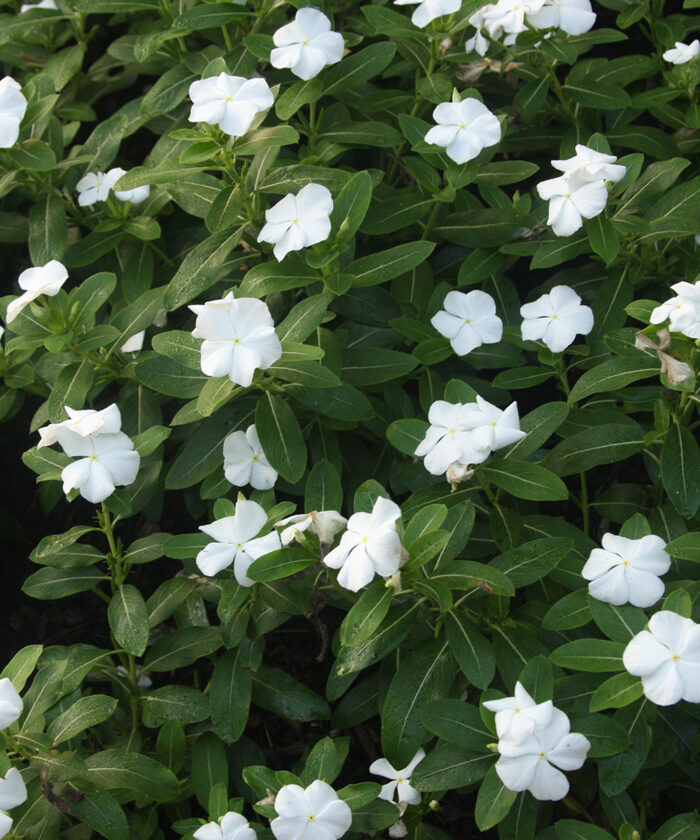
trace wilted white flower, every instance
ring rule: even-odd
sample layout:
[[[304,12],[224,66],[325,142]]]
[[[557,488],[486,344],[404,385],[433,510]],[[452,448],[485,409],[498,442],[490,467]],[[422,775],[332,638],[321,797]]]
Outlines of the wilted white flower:
[[[224,133],[234,137],[240,137],[248,131],[256,115],[270,108],[275,99],[266,81],[261,78],[247,79],[222,72],[217,76],[193,82],[189,88],[189,96],[193,103],[189,116],[189,122],[200,122],[218,126]]]
[[[539,801],[555,801],[563,799],[569,791],[569,782],[563,772],[578,769],[583,765],[591,744],[581,733],[570,733],[570,722],[566,714],[554,707],[550,721],[543,729],[536,728],[531,736],[521,743],[499,740],[499,759],[495,765],[497,774],[505,786],[512,791],[528,791]]]
[[[126,171],[115,168],[106,173],[99,171],[95,173],[88,173],[76,183],[76,188],[78,195],[78,202],[79,206],[90,206],[100,201],[106,201],[115,183]]]
[[[417,804],[421,802],[421,793],[410,785],[410,778],[416,766],[425,758],[425,751],[421,748],[417,752],[406,767],[396,770],[386,758],[381,758],[373,762],[368,769],[370,773],[385,777],[391,781],[382,786],[379,798],[389,801],[393,801],[396,792],[396,802],[410,804]]]
[[[41,0],[37,3],[23,4],[20,8],[20,14],[33,9],[44,9],[57,10],[55,0]]]
[[[696,39],[689,44],[681,42],[675,42],[675,47],[670,49],[663,53],[664,60],[676,65],[687,63],[700,54],[700,41]]]
[[[223,444],[224,466],[225,477],[232,484],[239,487],[249,484],[257,490],[266,490],[273,487],[277,478],[278,474],[270,465],[260,443],[255,425],[251,424],[246,431],[234,431],[226,437]]]
[[[537,192],[542,199],[549,201],[549,212],[547,224],[551,225],[556,236],[569,236],[582,227],[584,219],[590,219],[604,211],[607,202],[608,194],[604,179],[594,177],[581,168],[566,171],[562,176],[537,183]]]
[[[554,286],[549,294],[544,294],[534,302],[524,304],[519,311],[524,320],[521,326],[522,339],[532,341],[541,340],[553,352],[561,352],[571,345],[578,334],[585,335],[590,333],[594,324],[593,312],[588,306],[582,305],[579,295],[568,286]]]
[[[631,539],[607,533],[602,538],[602,549],[593,549],[581,573],[585,579],[591,581],[588,588],[592,596],[601,601],[616,605],[630,603],[636,607],[645,608],[652,606],[662,597],[665,587],[659,576],[665,574],[671,566],[671,558],[665,549],[667,544],[657,535],[647,535],[639,539]]]
[[[331,29],[331,23],[328,17],[320,11],[306,6],[297,11],[294,21],[276,30],[272,38],[276,48],[271,51],[270,62],[276,68],[289,68],[295,75],[304,80],[308,80],[316,76],[324,66],[335,64],[342,59],[344,48],[343,36]]]
[[[22,699],[12,683],[7,677],[0,679],[0,731],[5,729],[20,718],[23,708],[23,703]]]
[[[250,386],[256,369],[267,369],[282,356],[281,343],[275,332],[273,320],[266,303],[254,298],[234,298],[231,291],[225,298],[189,307],[197,316],[195,328],[192,332],[193,337],[204,339],[201,349],[201,369],[205,375],[215,377],[228,376],[231,381],[244,387]]]
[[[21,122],[25,114],[27,106],[27,101],[21,91],[21,86],[11,76],[5,76],[0,82],[0,148],[10,148],[17,142]]]
[[[681,700],[696,703],[700,703],[700,625],[671,611],[663,610],[654,614],[649,620],[648,629],[636,634],[628,644],[623,655],[623,664],[630,674],[641,677],[645,696],[655,704],[663,706],[673,705]]]
[[[467,404],[464,418],[465,422],[471,429],[471,446],[478,451],[492,452],[510,445],[522,439],[527,434],[520,429],[517,403],[513,402],[503,411],[477,395],[475,404]]]
[[[287,253],[316,244],[327,239],[331,231],[330,214],[333,208],[333,201],[330,191],[322,185],[311,183],[304,186],[296,195],[288,194],[265,213],[266,222],[258,237],[258,242],[274,243],[274,255],[278,261],[282,261]]]
[[[700,280],[693,283],[682,281],[671,286],[677,295],[654,309],[651,314],[650,320],[651,324],[660,324],[668,319],[670,332],[679,332],[692,339],[700,339]]]
[[[12,826],[12,818],[5,811],[10,810],[24,803],[27,798],[27,792],[25,784],[21,774],[18,769],[14,767],[10,767],[7,771],[4,777],[0,777],[0,838],[4,837],[10,830]]]
[[[271,830],[277,840],[339,840],[349,829],[352,823],[352,814],[349,806],[339,798],[331,786],[320,780],[316,780],[305,788],[295,784],[283,785],[276,795],[274,805],[276,811],[279,816],[270,823]]]
[[[407,836],[408,831],[402,819],[400,819],[388,829],[388,836],[394,840],[399,840],[402,838]]]
[[[65,410],[69,419],[58,423],[52,423],[39,429],[40,441],[36,448],[53,445],[58,442],[57,433],[59,429],[67,429],[82,437],[86,437],[97,432],[102,432],[112,434],[119,432],[121,428],[121,417],[117,404],[113,404],[101,410],[88,409],[76,410],[66,406]]]
[[[140,462],[139,453],[135,451],[133,441],[120,430],[122,420],[115,404],[107,415],[107,426],[103,421],[101,426],[88,433],[85,432],[95,415],[77,417],[76,429],[71,427],[71,421],[50,425],[39,430],[42,446],[57,441],[67,455],[78,459],[66,466],[61,473],[64,494],[78,488],[83,498],[92,503],[100,503],[110,496],[117,486],[125,486],[133,483],[138,473]],[[115,415],[119,421],[116,431],[110,431],[113,427]],[[82,422],[87,424],[80,428]],[[100,422],[98,417],[94,422]],[[70,416],[71,412],[65,407]]]
[[[472,442],[472,427],[466,419],[471,409],[476,408],[476,403],[464,404],[453,404],[439,399],[431,404],[428,415],[430,425],[423,440],[415,450],[415,456],[424,457],[424,466],[433,476],[445,473],[452,464],[474,465],[482,462],[488,457],[489,451],[485,449],[476,450]]]
[[[139,352],[143,347],[145,336],[145,331],[141,331],[130,337],[120,348],[121,352]]]
[[[465,355],[483,344],[497,343],[502,339],[503,323],[496,313],[495,300],[488,294],[479,290],[474,290],[467,293],[452,291],[447,294],[443,303],[444,309],[431,318],[431,324],[440,334],[449,339],[453,350],[459,355]]]
[[[551,723],[554,707],[551,700],[537,704],[518,680],[515,686],[514,696],[491,701],[484,702],[484,707],[490,711],[495,712],[495,721],[497,733],[500,741],[507,742],[518,745],[530,738],[537,731],[541,731]]]
[[[447,102],[437,105],[433,112],[433,119],[439,124],[426,132],[425,141],[445,148],[447,156],[458,164],[462,164],[477,157],[483,148],[497,144],[501,138],[501,127],[498,119],[479,99],[467,98],[459,102]]]
[[[571,158],[560,160],[552,160],[551,165],[556,169],[563,172],[571,172],[577,170],[583,170],[590,179],[599,179],[608,180],[617,183],[625,176],[626,167],[616,163],[617,157],[612,155],[599,152],[581,144],[576,144],[575,149],[576,154]]]
[[[394,0],[395,5],[419,5],[413,12],[411,19],[413,24],[418,27],[423,28],[429,24],[432,20],[443,16],[450,15],[458,11],[461,7],[462,0]]]
[[[41,295],[55,296],[58,292],[68,277],[68,272],[64,265],[56,260],[51,260],[43,266],[29,268],[22,272],[17,280],[24,293],[8,304],[6,316],[6,320],[8,324],[16,318],[25,306]]]
[[[150,195],[150,185],[144,185],[128,190],[116,190],[114,187],[118,180],[127,173],[124,169],[117,167],[108,171],[106,178],[114,192],[115,197],[121,201],[136,204],[143,202]]]
[[[280,535],[282,544],[286,546],[296,539],[299,533],[309,530],[317,536],[322,544],[330,545],[337,533],[347,525],[347,519],[336,511],[313,511],[307,514],[293,515],[275,523],[275,527],[285,527]]]
[[[590,30],[595,23],[596,15],[592,10],[590,0],[546,0],[541,10],[527,13],[527,22],[532,26],[538,29],[558,28],[571,35],[580,35]]]
[[[240,585],[248,587],[253,585],[254,581],[247,576],[247,571],[253,561],[282,547],[278,533],[273,531],[261,537],[257,537],[267,521],[267,516],[263,508],[254,501],[240,500],[235,506],[235,512],[233,516],[224,517],[208,525],[200,526],[199,529],[215,540],[199,552],[196,558],[196,563],[203,575],[212,576],[233,564],[235,577]]]
[[[137,666],[136,665],[137,683],[137,687],[144,689],[149,689],[152,685],[152,679]],[[123,665],[118,665],[116,668],[116,672],[123,677],[128,677],[128,671]]]
[[[375,502],[371,513],[361,512],[353,514],[348,521],[346,530],[343,534],[339,545],[323,558],[323,562],[332,569],[340,569],[337,582],[343,587],[355,592],[372,581],[376,573],[385,579],[399,570],[402,551],[401,544],[396,528],[396,522],[402,514],[397,504],[381,496]]]
[[[210,822],[202,826],[193,833],[194,840],[255,840],[256,834],[244,816],[235,812],[228,812],[222,816],[218,822]]]

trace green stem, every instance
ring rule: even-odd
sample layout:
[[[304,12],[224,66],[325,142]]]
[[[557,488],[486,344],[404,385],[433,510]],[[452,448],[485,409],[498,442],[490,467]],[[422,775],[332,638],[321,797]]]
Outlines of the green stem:
[[[421,236],[421,240],[426,240],[432,231],[441,207],[441,202],[435,200],[431,214],[424,228]]]
[[[589,534],[589,511],[588,492],[586,475],[583,471],[580,475],[581,492],[580,499],[582,515],[582,524],[584,533],[588,536]]]

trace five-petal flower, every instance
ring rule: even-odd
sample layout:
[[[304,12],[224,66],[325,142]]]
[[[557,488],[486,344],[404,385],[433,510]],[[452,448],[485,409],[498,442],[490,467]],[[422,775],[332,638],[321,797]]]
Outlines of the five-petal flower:
[[[547,0],[539,11],[528,12],[527,21],[529,25],[539,29],[557,28],[571,35],[579,35],[589,31],[593,26],[597,16],[592,10],[590,0]]]
[[[189,121],[217,125],[226,134],[233,137],[240,137],[248,131],[257,114],[265,111],[273,105],[274,97],[266,81],[261,78],[247,79],[222,72],[217,76],[193,82],[189,88],[189,96],[193,103],[189,116]]]
[[[321,544],[330,546],[336,534],[347,525],[347,519],[336,511],[330,510],[326,511],[311,511],[310,513],[293,515],[275,523],[275,527],[284,527],[280,535],[282,544],[286,546],[297,538],[300,533],[309,530],[317,536]]]
[[[306,185],[295,195],[290,193],[265,212],[266,223],[259,234],[258,241],[274,244],[273,252],[276,259],[281,262],[289,252],[299,250],[327,239],[331,231],[330,213],[333,209],[333,202],[330,191],[322,185],[311,183]]]
[[[276,840],[339,840],[349,829],[352,823],[352,813],[347,803],[340,799],[333,788],[322,780],[316,780],[305,788],[295,784],[284,785],[276,794],[274,806],[278,816],[271,823],[270,827]]]
[[[324,66],[335,64],[342,59],[344,48],[343,36],[331,29],[331,23],[328,17],[320,11],[309,7],[305,7],[298,10],[293,21],[278,29],[273,36],[275,46],[270,55],[270,63],[277,68],[289,68],[295,75],[304,80],[308,80],[316,76]]]
[[[41,295],[54,296],[58,293],[68,276],[68,272],[64,265],[56,260],[51,260],[43,266],[28,268],[19,275],[18,284],[24,290],[23,294],[10,302],[7,308],[6,320],[8,324],[17,317],[24,307]]]
[[[584,219],[590,219],[600,214],[605,208],[608,196],[604,180],[597,179],[580,169],[573,169],[565,172],[562,176],[537,183],[537,190],[540,197],[549,201],[549,210],[547,224],[551,225],[556,236],[569,236],[582,227]]]
[[[675,42],[675,47],[663,52],[663,59],[673,64],[678,65],[687,63],[700,54],[700,40],[696,39],[689,44],[681,42]]]
[[[17,142],[21,122],[24,117],[27,107],[27,101],[22,92],[19,83],[10,76],[5,76],[0,82],[0,148],[10,148]]]
[[[236,812],[230,811],[223,815],[218,822],[209,822],[202,826],[193,833],[194,840],[256,840],[256,834],[244,816]]]
[[[369,772],[391,780],[382,786],[379,798],[389,801],[393,801],[395,792],[397,802],[411,805],[421,803],[421,793],[410,785],[410,778],[416,766],[422,761],[425,756],[424,750],[420,748],[408,764],[400,770],[395,769],[386,758],[377,759],[369,766]]]
[[[449,339],[451,346],[457,355],[465,355],[483,344],[497,343],[502,339],[503,323],[496,313],[496,305],[492,296],[480,290],[474,290],[467,293],[452,291],[447,294],[443,303],[444,308],[431,318],[431,324],[440,334]]]
[[[554,286],[549,293],[544,294],[534,302],[524,304],[519,311],[524,320],[521,326],[522,339],[532,341],[541,340],[554,353],[562,352],[574,342],[576,335],[586,335],[591,332],[594,322],[593,312],[588,306],[581,304],[581,298],[574,290],[567,286]]]
[[[495,712],[495,721],[497,733],[500,741],[513,743],[519,745],[532,736],[536,730],[542,730],[551,723],[554,707],[551,700],[537,704],[519,681],[515,684],[514,696],[482,703],[487,710]]]
[[[262,448],[255,425],[251,424],[247,429],[245,433],[240,430],[233,432],[226,437],[223,444],[224,466],[224,473],[227,480],[235,486],[242,487],[249,484],[256,490],[267,490],[273,487],[278,475],[277,471],[272,468]]]
[[[659,324],[669,320],[669,328],[671,332],[679,332],[693,339],[700,339],[700,280],[693,283],[682,281],[670,286],[676,292],[676,296],[666,301],[653,309],[650,319],[651,324]]]
[[[447,156],[458,164],[462,164],[478,156],[483,148],[497,144],[501,138],[501,127],[498,119],[479,99],[467,98],[459,102],[447,102],[437,105],[433,112],[433,119],[439,124],[426,132],[425,141],[445,148]]]

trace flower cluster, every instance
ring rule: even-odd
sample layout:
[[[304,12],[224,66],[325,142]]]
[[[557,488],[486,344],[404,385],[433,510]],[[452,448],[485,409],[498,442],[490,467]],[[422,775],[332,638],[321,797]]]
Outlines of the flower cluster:
[[[676,292],[676,296],[653,309],[650,319],[652,324],[660,324],[668,320],[670,332],[679,332],[692,339],[700,339],[700,280],[693,283],[682,281],[670,286]]]
[[[625,175],[626,167],[615,163],[617,159],[615,156],[598,152],[578,143],[575,148],[576,154],[572,158],[551,161],[552,166],[563,173],[561,176],[541,182],[537,186],[538,193],[541,198],[549,201],[549,213],[547,222],[557,236],[569,236],[582,227],[584,219],[590,219],[602,213],[606,206],[608,195],[606,181],[619,182]]]
[[[477,395],[474,403],[454,404],[441,400],[435,402],[430,406],[428,417],[430,424],[424,439],[415,450],[415,454],[424,458],[425,468],[433,475],[445,474],[449,482],[456,482],[468,477],[472,466],[482,463],[492,452],[512,444],[523,438],[525,434],[520,428],[517,403],[513,402],[503,411]]]
[[[75,410],[65,406],[68,419],[59,423],[52,423],[38,430],[41,438],[38,447],[48,446],[58,443],[66,454],[77,459],[62,470],[63,490],[66,494],[75,489],[79,490],[81,496],[91,503],[101,503],[114,492],[116,486],[127,486],[134,482],[138,473],[140,462],[139,453],[135,451],[133,441],[121,431],[121,415],[117,405],[113,404],[100,411],[91,409]]]
[[[93,173],[88,173],[80,179],[76,185],[79,207],[90,206],[98,202],[107,201],[111,191],[121,201],[136,204],[143,202],[150,195],[150,185],[145,185],[128,190],[114,190],[115,185],[127,171],[122,168],[116,166],[105,173],[100,171]]]
[[[554,801],[563,799],[569,791],[569,782],[563,771],[570,771],[582,768],[591,745],[587,738],[579,733],[572,733],[568,716],[549,701],[537,704],[521,684],[516,682],[514,697],[484,702],[485,708],[496,713],[495,720],[498,737],[498,751],[500,756],[495,766],[497,774],[505,786],[512,791],[528,791],[537,799],[543,801]]]

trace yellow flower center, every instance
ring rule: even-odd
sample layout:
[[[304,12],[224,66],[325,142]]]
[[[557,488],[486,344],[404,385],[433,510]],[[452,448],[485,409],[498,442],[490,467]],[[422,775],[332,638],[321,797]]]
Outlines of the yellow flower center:
[[[624,566],[622,567],[626,567],[630,566],[630,565],[629,561],[625,560],[624,560],[622,565]]]
[[[404,782],[404,781],[403,777],[399,777],[397,780],[397,784],[400,784]]]
[[[242,542],[239,541],[235,543],[235,547],[240,550],[243,546]]]
[[[309,45],[309,44],[308,40],[304,39],[305,40],[302,40],[301,44],[307,46],[305,45]]]
[[[466,130],[466,124],[464,123],[462,123],[457,127],[461,130]]]
[[[89,456],[89,457],[91,461],[98,461],[98,456],[97,454],[93,454]]]
[[[233,339],[232,342],[234,345],[238,345],[241,343],[241,339],[238,337],[237,337]]]
[[[311,814],[307,818],[309,822],[311,822],[315,821],[315,815]]]
[[[564,198],[571,199],[572,196],[571,193],[567,193]]]
[[[367,543],[368,542],[368,538],[367,536],[363,536],[361,539],[362,544],[363,543]]]
[[[546,759],[546,755],[544,752],[540,752],[539,757],[541,759]]]
[[[677,662],[679,662],[681,658],[680,657],[678,654],[673,654],[672,659],[672,661]]]
[[[256,453],[252,456],[252,460],[255,462],[256,462],[260,459],[259,458]]]
[[[464,321],[465,324],[471,324],[471,322],[472,322],[470,318],[465,318]]]
[[[453,428],[450,428],[448,431],[450,435],[455,434],[456,430]]]
[[[292,220],[292,224],[295,225],[297,225],[299,222],[300,221],[298,217]]]

